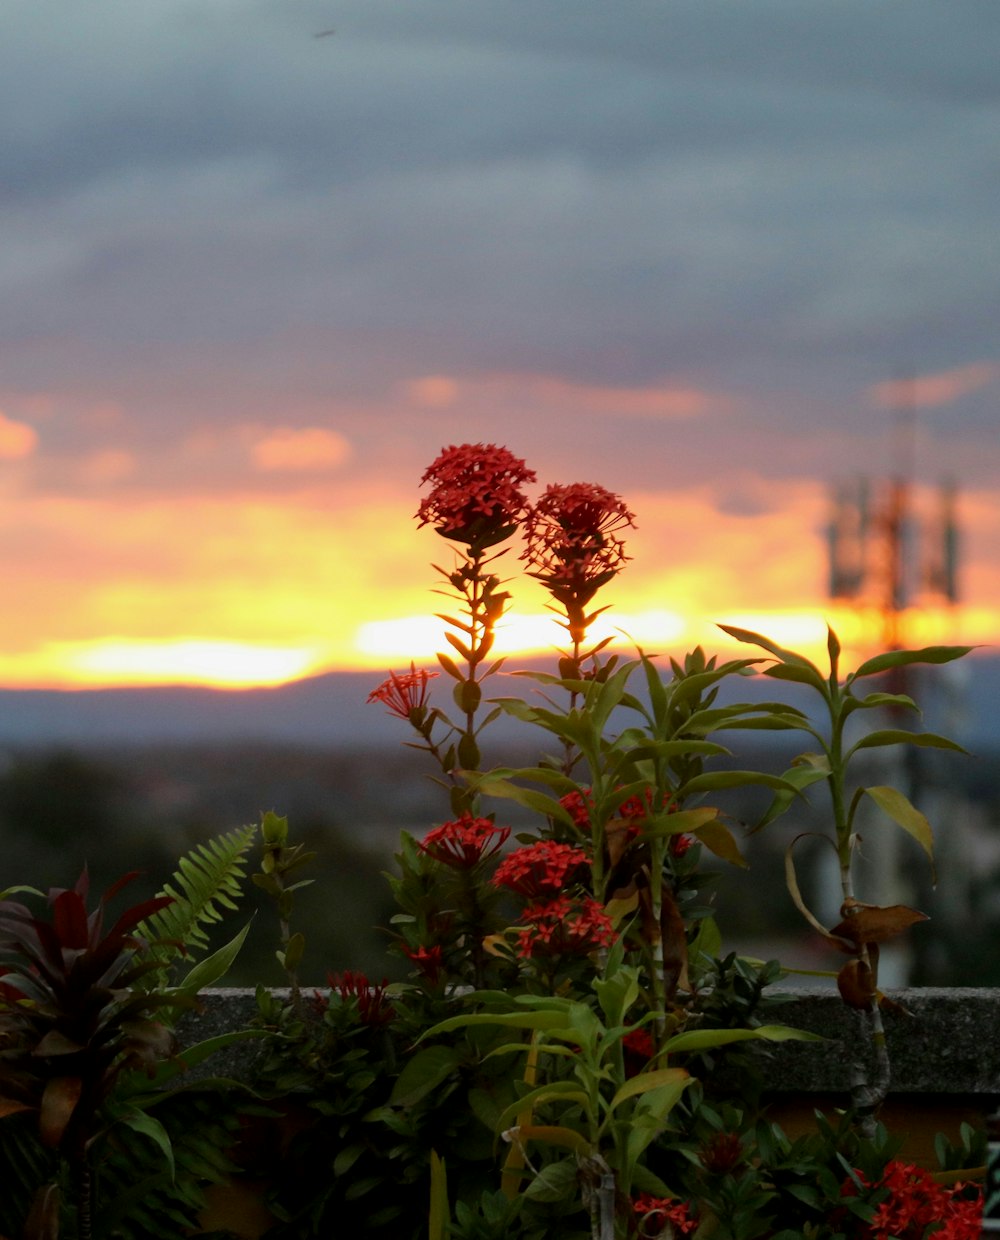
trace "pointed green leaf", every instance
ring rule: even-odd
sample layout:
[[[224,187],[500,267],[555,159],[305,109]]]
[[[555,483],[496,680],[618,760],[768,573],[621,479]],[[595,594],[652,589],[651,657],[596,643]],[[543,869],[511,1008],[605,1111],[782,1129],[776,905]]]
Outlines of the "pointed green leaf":
[[[741,868],[746,868],[748,864],[741,852],[732,833],[722,822],[717,819],[693,829],[692,834],[715,855]]]
[[[175,1181],[175,1167],[172,1143],[169,1134],[160,1122],[147,1112],[141,1111],[131,1111],[122,1116],[121,1122],[133,1131],[150,1139],[157,1145],[169,1168],[171,1183]]]
[[[821,766],[812,764],[796,766],[782,773],[782,779],[790,786],[776,792],[770,805],[760,820],[754,825],[753,832],[758,831],[782,815],[798,797],[811,785],[827,778],[829,774],[829,765],[827,761]]]
[[[917,733],[904,729],[885,729],[867,733],[848,751],[847,758],[859,750],[898,744],[909,744],[919,747],[928,747],[948,750],[965,754],[967,752],[962,746],[947,738],[933,733]]]
[[[194,966],[181,982],[178,988],[181,992],[191,995],[196,995],[203,989],[211,986],[226,974],[239,953],[248,934],[251,923],[249,923],[228,943]]]
[[[700,807],[695,809],[661,813],[647,819],[643,827],[643,834],[649,837],[669,836],[696,831],[718,818],[718,809],[711,807]]]
[[[407,1060],[395,1084],[390,1097],[390,1105],[407,1107],[411,1106],[431,1092],[452,1074],[459,1065],[459,1056],[453,1048],[444,1046],[422,1047]]]
[[[826,1041],[821,1035],[784,1025],[766,1025],[751,1029],[698,1029],[676,1035],[667,1041],[664,1048],[669,1053],[675,1053],[706,1050],[737,1042],[760,1040],[777,1042],[793,1040],[802,1041]]]
[[[909,651],[890,651],[869,659],[847,678],[847,684],[858,678],[877,674],[894,668],[916,664],[943,664],[964,656],[976,648],[972,646],[937,646]]]
[[[931,863],[933,880],[936,884],[936,876],[932,829],[926,817],[897,789],[890,786],[872,786],[865,790],[870,798],[891,818],[920,844]]]
[[[504,1109],[497,1121],[497,1128],[502,1132],[522,1114],[550,1102],[572,1103],[581,1107],[587,1115],[591,1116],[591,1099],[576,1081],[556,1081],[535,1088],[513,1102]]]
[[[678,798],[683,799],[695,793],[707,792],[749,785],[758,785],[786,791],[788,786],[783,777],[755,771],[715,771],[695,776],[676,789]]]
[[[428,1225],[428,1240],[445,1240],[449,1225],[449,1208],[446,1169],[444,1161],[433,1148],[430,1152],[430,1203]]]
[[[644,1094],[667,1085],[673,1086],[682,1082],[689,1083],[690,1074],[684,1068],[663,1068],[641,1073],[629,1079],[617,1090],[609,1105],[612,1111],[622,1102],[629,1098]]]
[[[735,639],[743,643],[756,645],[776,656],[783,664],[797,666],[811,669],[822,684],[823,679],[815,665],[802,656],[781,647],[764,636],[745,629],[719,624],[719,628]]]

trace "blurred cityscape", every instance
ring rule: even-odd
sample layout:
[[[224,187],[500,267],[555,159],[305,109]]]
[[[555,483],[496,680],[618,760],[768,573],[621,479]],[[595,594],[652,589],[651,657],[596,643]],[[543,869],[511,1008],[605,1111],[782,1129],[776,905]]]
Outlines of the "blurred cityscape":
[[[169,878],[180,855],[199,841],[257,820],[269,808],[289,817],[293,836],[317,850],[312,886],[297,894],[296,924],[307,936],[305,975],[311,985],[322,982],[327,972],[352,968],[398,976],[385,950],[392,909],[383,872],[391,868],[401,829],[420,835],[449,816],[447,794],[434,783],[427,756],[407,747],[407,727],[363,700],[373,678],[345,673],[268,691],[133,690],[56,694],[7,691],[0,733],[0,824],[3,866],[0,884],[70,885],[86,863],[97,890],[128,870],[140,870],[135,894],[151,894]],[[910,930],[902,953],[884,953],[882,984],[1000,985],[1000,745],[987,716],[969,715],[968,702],[995,703],[1000,660],[973,656],[957,665],[926,669],[916,695],[928,708],[920,727],[956,735],[973,751],[969,756],[912,748],[906,767],[861,773],[864,783],[902,782],[935,828],[939,878],[935,889],[918,845],[887,821],[864,825],[858,895],[874,903],[913,903],[932,919]],[[706,867],[719,872],[712,896],[727,948],[807,970],[835,970],[840,963],[798,915],[784,885],[784,851],[795,834],[823,830],[825,806],[818,796],[743,843],[751,867],[743,872],[705,855]],[[248,882],[245,906],[219,933],[229,937],[253,914],[251,937],[230,982],[281,984],[274,951],[277,930],[273,912]],[[840,918],[830,902],[823,850],[806,839],[795,853],[807,899],[828,926]],[[775,733],[748,746],[740,733],[738,765],[781,772],[805,745],[804,739]],[[522,749],[525,733],[502,723],[489,733],[488,763],[533,764],[539,754]],[[724,809],[743,835],[768,802],[754,790],[728,794]],[[498,820],[529,828],[525,813],[506,803],[496,805]],[[752,681],[739,684],[742,697],[767,691]]]

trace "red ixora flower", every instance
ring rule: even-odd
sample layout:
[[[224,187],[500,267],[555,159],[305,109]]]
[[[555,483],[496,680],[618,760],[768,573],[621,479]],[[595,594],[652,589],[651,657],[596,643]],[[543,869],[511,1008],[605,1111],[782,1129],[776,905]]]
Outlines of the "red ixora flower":
[[[429,679],[437,677],[438,673],[424,668],[418,669],[412,661],[409,673],[399,673],[391,672],[388,678],[369,694],[367,702],[382,702],[391,714],[412,722],[422,722],[426,709]]]
[[[600,904],[592,898],[574,901],[565,896],[526,908],[522,914],[522,921],[528,923],[518,932],[517,945],[518,954],[525,958],[568,955],[586,955],[597,949],[612,945],[616,938],[613,923]]]
[[[587,865],[587,856],[583,851],[570,845],[542,839],[537,843],[516,849],[501,861],[492,879],[492,883],[532,900],[540,900],[561,893],[578,871]]]
[[[415,949],[411,949],[404,946],[403,951],[407,957],[417,968],[420,973],[432,987],[437,984],[443,965],[443,953],[440,945],[435,945],[429,948],[423,945]]]
[[[442,536],[481,550],[507,539],[524,515],[529,503],[520,488],[526,483],[535,482],[536,474],[506,448],[491,444],[478,443],[447,446],[423,474],[420,485],[431,483],[431,491],[421,502],[416,514],[419,526],[432,524]]]
[[[327,973],[327,982],[331,990],[336,992],[344,1002],[354,1001],[357,1005],[358,1015],[363,1024],[376,1027],[384,1026],[394,1019],[396,1014],[386,994],[388,979],[384,977],[380,984],[374,986],[364,973],[349,970],[342,973]]]
[[[438,861],[459,869],[470,869],[485,858],[492,856],[504,845],[510,833],[510,827],[497,827],[489,818],[475,817],[466,811],[459,819],[448,822],[430,831],[419,845],[423,851]]]
[[[877,1205],[874,1216],[861,1232],[867,1240],[922,1240],[928,1233],[942,1240],[978,1240],[982,1215],[982,1190],[980,1185],[961,1183],[948,1187],[939,1185],[927,1170],[893,1159],[887,1165],[881,1179],[872,1185],[860,1171],[855,1173],[864,1187],[887,1191],[887,1195]],[[842,1188],[842,1194],[853,1196],[857,1189],[849,1179]]]
[[[596,484],[575,483],[568,485],[550,485],[528,514],[525,527],[526,548],[521,558],[528,562],[531,573],[555,591],[560,590],[579,596],[589,597],[623,567],[627,559],[620,533],[627,527],[634,527],[634,515],[619,496]]]
[[[633,1202],[633,1212],[636,1218],[639,1235],[647,1240],[653,1240],[661,1235],[669,1224],[672,1235],[686,1236],[697,1230],[699,1219],[691,1216],[690,1203],[675,1199],[655,1197],[649,1194],[640,1194]]]

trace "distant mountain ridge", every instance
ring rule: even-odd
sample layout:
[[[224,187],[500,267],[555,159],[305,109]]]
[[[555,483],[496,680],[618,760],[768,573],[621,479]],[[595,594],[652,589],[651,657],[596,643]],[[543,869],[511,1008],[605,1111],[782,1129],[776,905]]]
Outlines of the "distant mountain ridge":
[[[166,742],[262,741],[359,748],[408,740],[406,724],[391,718],[380,704],[365,702],[381,676],[371,672],[333,672],[276,687],[229,690],[184,686],[71,690],[0,690],[0,744],[19,746],[137,745]],[[916,695],[928,708],[922,727],[946,732],[971,748],[1000,748],[1000,655],[978,654],[944,669],[929,669],[939,677]],[[774,682],[740,680],[737,691],[746,701],[776,697]],[[500,677],[493,683],[496,695],[524,693],[527,682]],[[496,727],[516,733],[517,724],[499,719]]]

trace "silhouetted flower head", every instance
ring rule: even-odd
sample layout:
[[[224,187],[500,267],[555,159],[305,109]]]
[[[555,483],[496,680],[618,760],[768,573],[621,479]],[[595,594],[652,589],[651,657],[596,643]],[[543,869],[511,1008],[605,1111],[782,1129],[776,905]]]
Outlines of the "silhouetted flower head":
[[[527,511],[527,500],[521,489],[524,484],[534,482],[537,475],[505,448],[492,444],[477,443],[448,446],[422,475],[421,484],[431,483],[430,493],[421,501],[416,515],[419,526],[430,524],[444,537],[469,545],[470,549],[481,550],[499,543],[511,535]]]
[[[422,841],[420,847],[435,860],[459,869],[471,868],[482,860],[495,854],[505,843],[510,833],[510,827],[497,827],[489,818],[475,817],[466,811],[459,819],[448,822],[430,831]]]
[[[391,672],[388,678],[369,694],[367,702],[382,702],[392,714],[416,724],[422,722],[425,715],[429,680],[436,677],[438,673],[422,668],[418,670],[412,662],[410,672],[406,673]]]
[[[528,514],[525,525],[526,549],[521,557],[528,562],[530,573],[545,583],[554,593],[561,590],[577,596],[590,596],[618,572],[627,561],[621,531],[634,525],[634,515],[619,496],[598,485],[587,483],[575,483],[568,485],[550,485]]]

